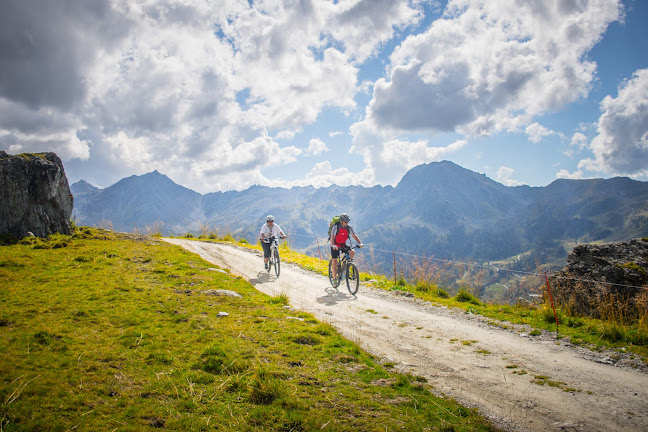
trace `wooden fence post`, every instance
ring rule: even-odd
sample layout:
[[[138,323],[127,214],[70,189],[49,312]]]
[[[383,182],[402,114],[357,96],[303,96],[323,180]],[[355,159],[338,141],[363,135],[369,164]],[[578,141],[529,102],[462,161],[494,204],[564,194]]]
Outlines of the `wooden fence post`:
[[[397,282],[397,270],[396,266],[395,251],[393,251],[393,258],[394,276],[394,285],[396,288]]]
[[[559,324],[557,316],[556,310],[551,291],[549,282],[546,271],[544,273],[546,282],[546,286],[549,294],[550,300],[551,305],[553,310],[556,324],[556,333],[558,333],[558,328]]]
[[[318,249],[318,253],[321,261],[322,259],[323,261],[322,255],[320,250],[319,241],[317,236],[315,236],[316,238],[317,245]]]

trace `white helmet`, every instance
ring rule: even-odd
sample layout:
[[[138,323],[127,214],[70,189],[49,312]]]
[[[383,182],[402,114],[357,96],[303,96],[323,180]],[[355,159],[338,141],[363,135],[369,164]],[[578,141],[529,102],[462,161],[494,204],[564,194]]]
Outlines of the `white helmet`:
[[[274,221],[274,217],[273,215],[269,215],[266,217],[266,221]]]

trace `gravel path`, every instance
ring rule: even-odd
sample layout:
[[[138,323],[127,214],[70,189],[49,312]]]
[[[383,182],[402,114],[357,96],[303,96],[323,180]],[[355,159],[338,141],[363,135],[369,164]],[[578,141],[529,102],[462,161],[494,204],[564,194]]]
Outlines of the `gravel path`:
[[[392,292],[361,286],[357,296],[352,296],[340,286],[339,291],[330,287],[328,278],[283,262],[279,279],[264,272],[261,253],[232,245],[177,239],[163,239],[199,255],[208,261],[248,280],[260,291],[273,296],[286,293],[293,308],[312,313],[315,317],[334,326],[347,338],[359,344],[367,351],[387,361],[395,362],[400,370],[427,378],[437,392],[453,398],[468,406],[476,407],[502,429],[510,431],[648,431],[648,374],[644,365],[630,356],[613,353],[597,353],[556,340],[553,334],[530,336],[523,327],[503,328],[482,317],[433,305]]]

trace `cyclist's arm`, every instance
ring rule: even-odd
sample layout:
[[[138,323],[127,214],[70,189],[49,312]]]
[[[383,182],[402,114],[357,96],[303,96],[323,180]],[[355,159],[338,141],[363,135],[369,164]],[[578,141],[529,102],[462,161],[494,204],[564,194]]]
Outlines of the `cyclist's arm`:
[[[330,239],[331,247],[337,246],[335,244],[335,238],[337,234],[338,228],[336,223],[331,230]]]
[[[279,238],[285,238],[287,237],[281,228],[282,227],[277,226],[277,229]]]
[[[358,246],[362,247],[362,242],[355,233],[352,233],[353,238],[355,239],[358,244]]]

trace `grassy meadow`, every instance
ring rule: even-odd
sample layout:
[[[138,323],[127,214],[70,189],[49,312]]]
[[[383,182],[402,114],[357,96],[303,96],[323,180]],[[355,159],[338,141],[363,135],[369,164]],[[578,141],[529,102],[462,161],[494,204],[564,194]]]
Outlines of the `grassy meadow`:
[[[342,337],[332,327],[287,306],[286,296],[270,297],[255,290],[248,282],[220,270],[193,254],[150,237],[114,233],[100,229],[80,227],[73,236],[56,235],[46,239],[24,239],[20,243],[0,246],[0,431],[130,431],[163,430],[186,431],[396,431],[487,431],[496,429],[474,411],[445,398],[434,396],[424,378],[397,373]]]

